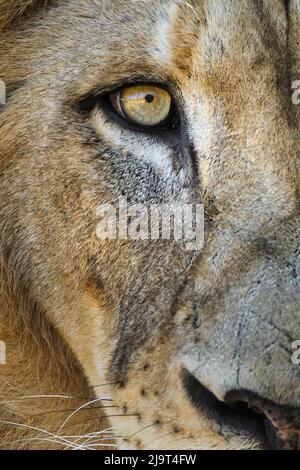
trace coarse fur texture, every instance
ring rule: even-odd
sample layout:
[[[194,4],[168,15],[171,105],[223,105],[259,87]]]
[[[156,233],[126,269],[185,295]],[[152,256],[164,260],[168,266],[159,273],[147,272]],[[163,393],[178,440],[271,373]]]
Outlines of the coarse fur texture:
[[[42,0],[12,0],[8,1],[2,0],[0,2],[0,26],[2,30],[9,27],[12,23],[16,23],[19,19],[23,20],[26,15],[29,15],[33,12],[38,8],[46,7],[48,0],[40,1]]]
[[[300,248],[299,198],[300,107],[292,103],[292,81],[300,79],[300,0],[65,0],[41,1],[0,0],[0,76],[7,88],[7,105],[0,107],[0,340],[6,343],[7,363],[0,366],[0,449],[99,448],[114,446],[124,449],[262,449],[271,447],[300,448],[300,366],[292,363],[292,343],[300,338],[299,252]],[[117,204],[120,196],[126,196],[129,203],[203,202],[205,209],[205,248],[188,252],[177,240],[139,241],[101,241],[96,237],[97,209],[103,203]],[[125,83],[157,83],[169,89],[180,113],[180,127],[172,132],[147,133],[128,128],[108,114],[102,96]],[[268,424],[261,423],[260,417],[246,407],[262,410]]]

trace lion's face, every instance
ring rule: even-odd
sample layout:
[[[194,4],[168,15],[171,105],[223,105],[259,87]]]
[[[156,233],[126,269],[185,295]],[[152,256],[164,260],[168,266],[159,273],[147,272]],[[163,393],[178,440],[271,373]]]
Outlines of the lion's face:
[[[8,32],[1,48],[1,73],[8,86],[8,104],[1,114],[1,227],[5,257],[38,306],[61,333],[80,362],[96,394],[111,393],[115,407],[110,421],[117,435],[123,436],[122,448],[163,449],[300,447],[300,368],[292,362],[292,343],[300,338],[299,243],[299,108],[292,103],[291,79],[300,78],[300,1],[291,0],[288,7],[283,0],[255,0],[133,1],[71,1],[60,2],[32,20],[16,34]],[[140,204],[179,202],[203,203],[205,211],[205,244],[203,250],[186,250],[177,240],[139,241],[100,241],[96,234],[98,206],[105,203],[116,204],[121,196]],[[176,106],[179,122],[170,129],[140,130],[115,117],[105,97],[123,86],[149,83],[167,90]]]

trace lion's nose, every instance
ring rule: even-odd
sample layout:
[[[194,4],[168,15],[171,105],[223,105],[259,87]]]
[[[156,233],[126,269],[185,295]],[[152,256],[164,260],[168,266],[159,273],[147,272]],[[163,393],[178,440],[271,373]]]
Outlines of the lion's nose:
[[[240,389],[232,389],[224,394],[221,399],[217,398],[215,394],[208,388],[202,384],[199,380],[184,368],[182,377],[184,386],[191,401],[195,407],[203,412],[212,419],[216,419],[224,427],[245,435],[249,432],[259,438],[267,448],[277,449],[300,450],[300,409],[297,407],[291,407],[278,404],[251,391]]]
[[[225,397],[225,402],[232,405],[237,404],[244,403],[254,412],[265,417],[265,429],[267,436],[269,442],[274,449],[299,450],[300,448],[300,410],[297,408],[282,406],[248,391],[233,390],[228,392]]]

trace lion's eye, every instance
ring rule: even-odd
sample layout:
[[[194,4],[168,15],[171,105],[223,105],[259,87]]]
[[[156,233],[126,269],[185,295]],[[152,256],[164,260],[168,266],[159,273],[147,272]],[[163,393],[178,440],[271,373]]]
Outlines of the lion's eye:
[[[155,127],[161,125],[168,119],[171,112],[172,103],[172,99],[169,93],[164,89],[156,86],[144,85],[134,86],[125,87],[118,91],[111,94],[110,97],[110,101],[117,112],[128,121],[136,125],[144,127]]]

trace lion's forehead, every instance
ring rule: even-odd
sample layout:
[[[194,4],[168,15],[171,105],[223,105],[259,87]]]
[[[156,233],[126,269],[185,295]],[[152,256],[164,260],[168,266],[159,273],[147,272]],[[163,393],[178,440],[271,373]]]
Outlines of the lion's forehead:
[[[105,0],[94,2],[66,2],[59,6],[59,16],[55,9],[49,11],[49,15],[43,20],[45,27],[36,30],[33,40],[39,39],[40,43],[47,48],[47,54],[38,60],[64,59],[64,67],[74,67],[75,62],[88,66],[99,67],[100,72],[119,73],[126,74],[128,66],[131,70],[143,65],[144,69],[182,79],[200,74],[211,75],[232,66],[237,70],[254,64],[271,56],[275,58],[286,43],[287,20],[283,0],[263,0],[259,4],[253,0],[193,0],[189,1],[177,0],[156,0],[152,2],[145,0],[134,0],[127,2],[116,2],[113,6]],[[65,26],[72,18],[72,27]],[[67,42],[68,47],[60,47]],[[81,34],[84,27],[85,34]]]

